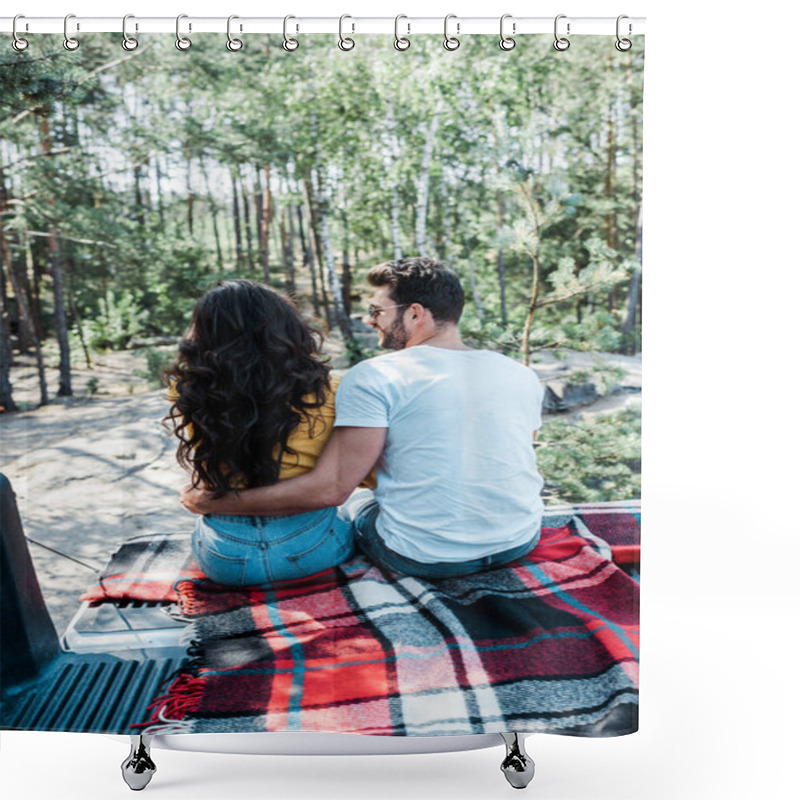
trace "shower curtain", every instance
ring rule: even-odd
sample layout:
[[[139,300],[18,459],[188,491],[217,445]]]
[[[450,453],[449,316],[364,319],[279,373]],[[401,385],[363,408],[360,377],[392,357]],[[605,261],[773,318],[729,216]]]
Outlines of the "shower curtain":
[[[3,316],[0,379],[5,474],[12,485],[50,625],[37,622],[25,646],[38,654],[22,672],[4,616],[2,729],[146,733],[308,730],[395,736],[424,736],[514,731],[599,736],[630,734],[638,727],[638,654],[643,36],[626,50],[606,36],[583,36],[554,48],[553,37],[530,35],[500,46],[492,36],[396,38],[378,35],[285,37],[199,35],[187,46],[153,33],[121,48],[118,35],[91,34],[70,50],[57,37],[39,36],[1,56],[0,192]],[[188,541],[195,520],[180,507],[177,491],[185,480],[159,422],[169,408],[159,374],[173,359],[198,296],[221,279],[249,277],[288,295],[326,339],[325,351],[338,374],[380,353],[367,316],[367,270],[376,263],[413,256],[433,258],[457,272],[468,298],[459,329],[468,346],[495,351],[534,370],[544,386],[544,424],[534,445],[546,503],[541,538],[532,552],[509,565],[462,578],[423,580],[381,569],[362,555],[307,579],[247,591],[213,584],[195,564]],[[3,613],[38,602],[38,590],[3,571]],[[11,489],[4,497],[4,569],[17,569],[27,556],[5,541],[14,526]]]

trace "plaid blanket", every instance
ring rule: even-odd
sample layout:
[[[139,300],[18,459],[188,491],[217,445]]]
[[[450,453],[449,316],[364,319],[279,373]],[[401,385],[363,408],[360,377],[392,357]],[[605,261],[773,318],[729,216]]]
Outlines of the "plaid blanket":
[[[181,580],[203,579],[204,575],[197,567],[192,558],[189,533],[155,533],[131,537],[117,550],[94,584],[87,588],[79,600],[93,603],[126,600],[172,603],[178,602],[176,587]],[[544,528],[560,527],[571,519],[581,533],[606,548],[604,552],[617,564],[628,566],[638,565],[640,549],[640,501],[569,505],[548,508],[543,523]]]
[[[152,718],[134,727],[148,733],[201,732],[326,731],[380,735],[432,736],[514,731],[599,736],[627,734],[637,730],[638,672],[638,584],[611,559],[610,537],[626,548],[635,529],[638,540],[638,508],[580,508],[549,516],[539,544],[524,560],[476,575],[433,582],[385,572],[360,557],[301,582],[278,584],[267,590],[233,590],[213,584],[187,568],[173,587],[182,612],[191,623],[187,632],[194,660],[151,705]],[[140,569],[132,577],[110,572],[102,581],[106,591],[125,583],[147,593],[163,580],[160,567],[153,581]],[[161,556],[180,560],[175,542],[167,539]],[[588,523],[595,519],[607,537],[600,539]]]
[[[125,600],[172,603],[177,602],[178,596],[175,588],[178,581],[188,579],[200,579],[204,576],[192,559],[189,533],[156,533],[130,537],[114,554],[96,581],[81,595],[80,600],[91,603],[111,602]]]

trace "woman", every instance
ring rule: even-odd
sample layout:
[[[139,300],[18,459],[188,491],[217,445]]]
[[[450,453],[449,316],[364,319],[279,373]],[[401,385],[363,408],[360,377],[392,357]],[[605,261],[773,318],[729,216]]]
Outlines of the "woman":
[[[209,291],[197,303],[188,333],[180,344],[177,362],[167,371],[172,405],[167,418],[179,440],[177,461],[192,472],[192,484],[213,490],[216,497],[240,489],[270,484],[311,470],[333,429],[335,382],[329,377],[329,367],[320,361],[320,343],[288,299],[262,285],[246,280],[230,280]],[[277,581],[305,577],[347,560],[353,554],[353,532],[350,524],[338,518],[335,506],[285,517],[208,515],[199,518],[192,539],[193,553],[200,569],[214,582],[237,586],[262,586]]]

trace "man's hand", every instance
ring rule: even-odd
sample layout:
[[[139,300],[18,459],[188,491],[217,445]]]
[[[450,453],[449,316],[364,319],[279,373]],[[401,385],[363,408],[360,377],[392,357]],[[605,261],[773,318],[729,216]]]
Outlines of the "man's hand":
[[[213,513],[214,507],[216,503],[212,492],[202,488],[195,488],[190,484],[183,487],[181,494],[181,503],[186,509],[195,514],[200,514]]]

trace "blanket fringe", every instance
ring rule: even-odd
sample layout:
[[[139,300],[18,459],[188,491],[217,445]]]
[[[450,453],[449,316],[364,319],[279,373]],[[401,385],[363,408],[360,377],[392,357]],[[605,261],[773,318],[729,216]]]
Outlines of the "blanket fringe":
[[[195,645],[199,647],[197,626],[195,622],[193,622],[186,625],[186,626],[181,632],[179,638],[179,645],[184,646]]]
[[[197,612],[197,603],[198,599],[195,581],[183,579],[177,582],[174,587],[177,594],[179,611],[186,616],[195,616]]]
[[[152,712],[151,717],[143,723],[138,723],[132,726],[136,728],[143,727],[148,729],[153,726],[181,724],[192,725],[187,718],[195,715],[203,698],[208,678],[204,676],[196,676],[189,674],[182,674],[171,685],[165,694],[153,700],[147,710]]]

